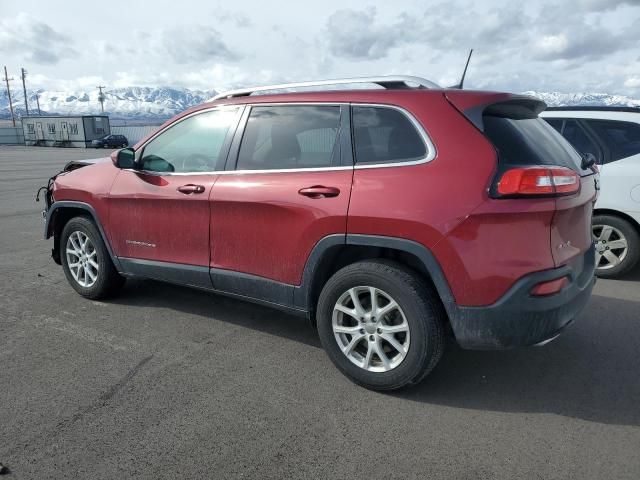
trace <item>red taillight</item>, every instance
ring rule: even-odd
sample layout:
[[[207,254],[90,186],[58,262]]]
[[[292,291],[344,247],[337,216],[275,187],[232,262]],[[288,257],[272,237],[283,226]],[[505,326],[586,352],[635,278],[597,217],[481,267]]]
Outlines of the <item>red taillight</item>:
[[[578,174],[569,168],[552,166],[550,167],[529,167],[513,168],[508,170],[503,173],[497,185],[497,193],[502,196],[556,195],[566,195],[578,192],[580,188],[580,178]]]
[[[561,277],[561,278],[537,284],[531,291],[531,294],[535,296],[542,296],[551,295],[559,292],[570,283],[567,277]]]

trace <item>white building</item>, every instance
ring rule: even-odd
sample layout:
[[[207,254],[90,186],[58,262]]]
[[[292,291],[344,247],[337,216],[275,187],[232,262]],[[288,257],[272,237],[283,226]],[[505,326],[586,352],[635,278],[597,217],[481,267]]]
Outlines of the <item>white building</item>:
[[[21,118],[26,146],[53,146],[76,147],[89,147],[92,140],[100,138],[111,133],[109,117],[105,115],[93,115],[89,116],[29,116]]]

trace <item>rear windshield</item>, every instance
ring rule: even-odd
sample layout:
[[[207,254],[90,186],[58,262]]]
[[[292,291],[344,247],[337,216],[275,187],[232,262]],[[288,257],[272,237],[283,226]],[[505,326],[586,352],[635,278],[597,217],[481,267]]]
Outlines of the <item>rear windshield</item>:
[[[567,167],[584,174],[590,174],[592,170],[581,170],[582,158],[570,144],[555,130],[541,118],[514,119],[486,114],[483,119],[484,132],[498,152],[499,163],[518,166],[531,165],[554,165]]]

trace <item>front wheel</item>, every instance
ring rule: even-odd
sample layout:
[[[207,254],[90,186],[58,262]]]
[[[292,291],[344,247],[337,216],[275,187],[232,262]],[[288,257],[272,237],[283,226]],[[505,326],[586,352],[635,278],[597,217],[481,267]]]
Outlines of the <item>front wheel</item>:
[[[444,347],[444,325],[446,315],[435,291],[416,273],[395,262],[380,260],[356,262],[340,270],[330,278],[322,290],[318,303],[317,322],[320,339],[328,355],[337,368],[356,383],[374,390],[392,390],[418,383],[435,367],[441,357]]]
[[[62,232],[60,242],[62,266],[66,277],[71,286],[82,296],[92,299],[100,299],[113,295],[124,283],[125,279],[118,274],[111,260],[109,253],[99,232],[94,223],[86,217],[74,217],[66,224]]]
[[[603,278],[614,278],[624,275],[636,266],[640,258],[640,237],[637,230],[627,221],[621,218],[610,215],[594,215],[592,222],[593,235],[596,251],[596,275]]]

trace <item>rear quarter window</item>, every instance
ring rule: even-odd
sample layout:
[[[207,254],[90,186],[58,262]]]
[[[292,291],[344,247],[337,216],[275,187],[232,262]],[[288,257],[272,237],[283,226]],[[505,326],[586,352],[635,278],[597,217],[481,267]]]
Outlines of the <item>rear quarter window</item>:
[[[485,115],[483,119],[484,133],[497,150],[500,163],[517,166],[540,165],[553,165],[567,167],[584,174],[592,174],[591,170],[581,170],[582,158],[572,146],[550,125],[541,118],[514,119],[500,116]]]
[[[420,134],[407,115],[398,110],[386,107],[360,106],[354,106],[352,110],[353,122],[353,133],[355,148],[356,164],[371,164],[401,162],[418,160],[427,157],[427,147]]]
[[[586,120],[587,125],[594,130],[601,140],[607,147],[610,152],[610,162],[640,154],[640,124],[631,122],[608,120]]]

